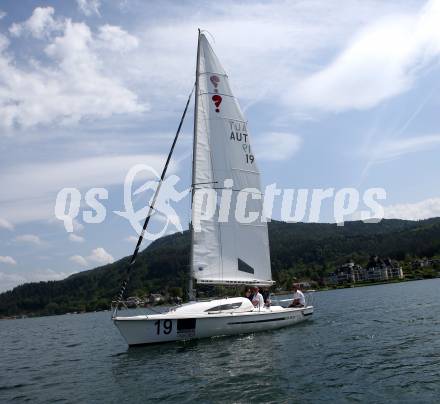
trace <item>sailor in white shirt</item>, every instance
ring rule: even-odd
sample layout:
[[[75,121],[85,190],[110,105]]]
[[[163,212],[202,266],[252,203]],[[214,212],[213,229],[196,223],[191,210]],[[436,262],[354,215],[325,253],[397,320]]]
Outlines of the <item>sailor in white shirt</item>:
[[[298,288],[296,284],[293,284],[292,288],[293,292],[293,300],[290,306],[288,307],[305,307],[305,299],[304,295]]]
[[[252,304],[253,304],[255,308],[263,309],[264,307],[264,301],[263,296],[259,293],[259,289],[258,287],[254,287],[253,289],[253,293]]]

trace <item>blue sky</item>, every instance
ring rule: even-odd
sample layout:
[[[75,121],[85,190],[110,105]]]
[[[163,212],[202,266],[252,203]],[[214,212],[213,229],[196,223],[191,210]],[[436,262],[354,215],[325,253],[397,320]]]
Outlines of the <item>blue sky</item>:
[[[142,162],[160,170],[194,79],[197,27],[208,30],[214,38],[213,46],[228,73],[234,90],[248,119],[264,184],[277,183],[279,187],[310,189],[356,187],[361,193],[372,186],[386,189],[385,216],[412,219],[440,216],[439,174],[440,162],[439,95],[440,1],[326,1],[291,2],[285,1],[164,2],[85,0],[64,2],[3,0],[0,7],[0,292],[27,281],[57,279],[131,254],[135,234],[127,220],[111,212],[123,209],[123,180],[131,165]],[[86,206],[82,204],[73,235],[66,232],[62,223],[53,216],[57,192],[64,187],[77,187],[83,195],[92,187],[105,187],[109,192],[106,221],[99,224],[85,224],[81,215]],[[178,190],[185,190],[190,184],[192,113],[191,108],[169,172],[179,174]],[[187,197],[174,207],[185,225],[188,221],[189,201]],[[320,221],[332,221],[332,200],[325,201]]]

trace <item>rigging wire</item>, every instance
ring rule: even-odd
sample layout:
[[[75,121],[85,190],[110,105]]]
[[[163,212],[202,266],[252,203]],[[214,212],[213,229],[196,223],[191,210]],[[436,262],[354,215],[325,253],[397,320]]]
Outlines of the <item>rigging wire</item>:
[[[119,305],[122,301],[127,286],[129,281],[132,268],[136,261],[137,256],[144,237],[145,232],[153,212],[155,210],[154,206],[159,192],[167,171],[169,163],[184,121],[188,108],[193,93],[195,88],[195,84],[194,84],[190,93],[177,130],[169,153],[163,169],[161,175],[160,180],[157,187],[152,200],[151,204],[148,204],[149,210],[144,222],[141,233],[129,263],[127,267],[124,281],[122,283],[120,291],[117,298],[117,302],[112,317],[115,317],[117,313]]]

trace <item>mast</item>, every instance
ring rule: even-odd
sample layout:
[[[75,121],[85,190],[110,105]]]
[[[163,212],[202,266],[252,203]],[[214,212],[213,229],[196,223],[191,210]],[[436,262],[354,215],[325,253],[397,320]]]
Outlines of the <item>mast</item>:
[[[198,32],[197,57],[196,62],[196,72],[195,89],[194,124],[193,144],[192,177],[191,207],[192,210],[195,190],[196,149],[197,140],[198,118],[199,87],[199,75],[200,53],[200,39],[201,31],[199,27]],[[188,293],[189,301],[195,300],[195,295],[193,287],[193,260],[194,238],[193,224],[191,219],[191,240],[190,263],[189,274],[188,289]]]

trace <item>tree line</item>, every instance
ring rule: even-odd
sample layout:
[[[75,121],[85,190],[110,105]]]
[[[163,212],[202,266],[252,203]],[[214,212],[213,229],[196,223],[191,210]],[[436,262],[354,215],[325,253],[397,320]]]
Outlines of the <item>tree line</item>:
[[[407,278],[434,277],[438,272],[438,268],[414,269],[411,264],[414,259],[424,257],[432,258],[440,255],[440,217],[421,221],[385,220],[375,224],[356,221],[346,222],[344,226],[318,223],[288,223],[273,221],[269,223],[269,234],[272,271],[274,279],[277,283],[275,288],[288,289],[294,279],[311,280],[319,286],[325,286],[325,279],[328,273],[332,272],[340,265],[350,260],[362,265],[366,265],[371,255],[392,258],[402,264]],[[37,282],[20,285],[10,291],[0,294],[0,316],[61,314],[71,312],[78,312],[108,309],[118,292],[125,273],[128,256],[116,262],[91,270],[80,272],[60,281]],[[186,231],[161,238],[152,243],[140,253],[133,269],[126,296],[145,296],[151,293],[160,293],[174,296],[185,295],[189,269],[190,233]],[[200,292],[206,294],[225,293],[223,289],[201,288]]]

